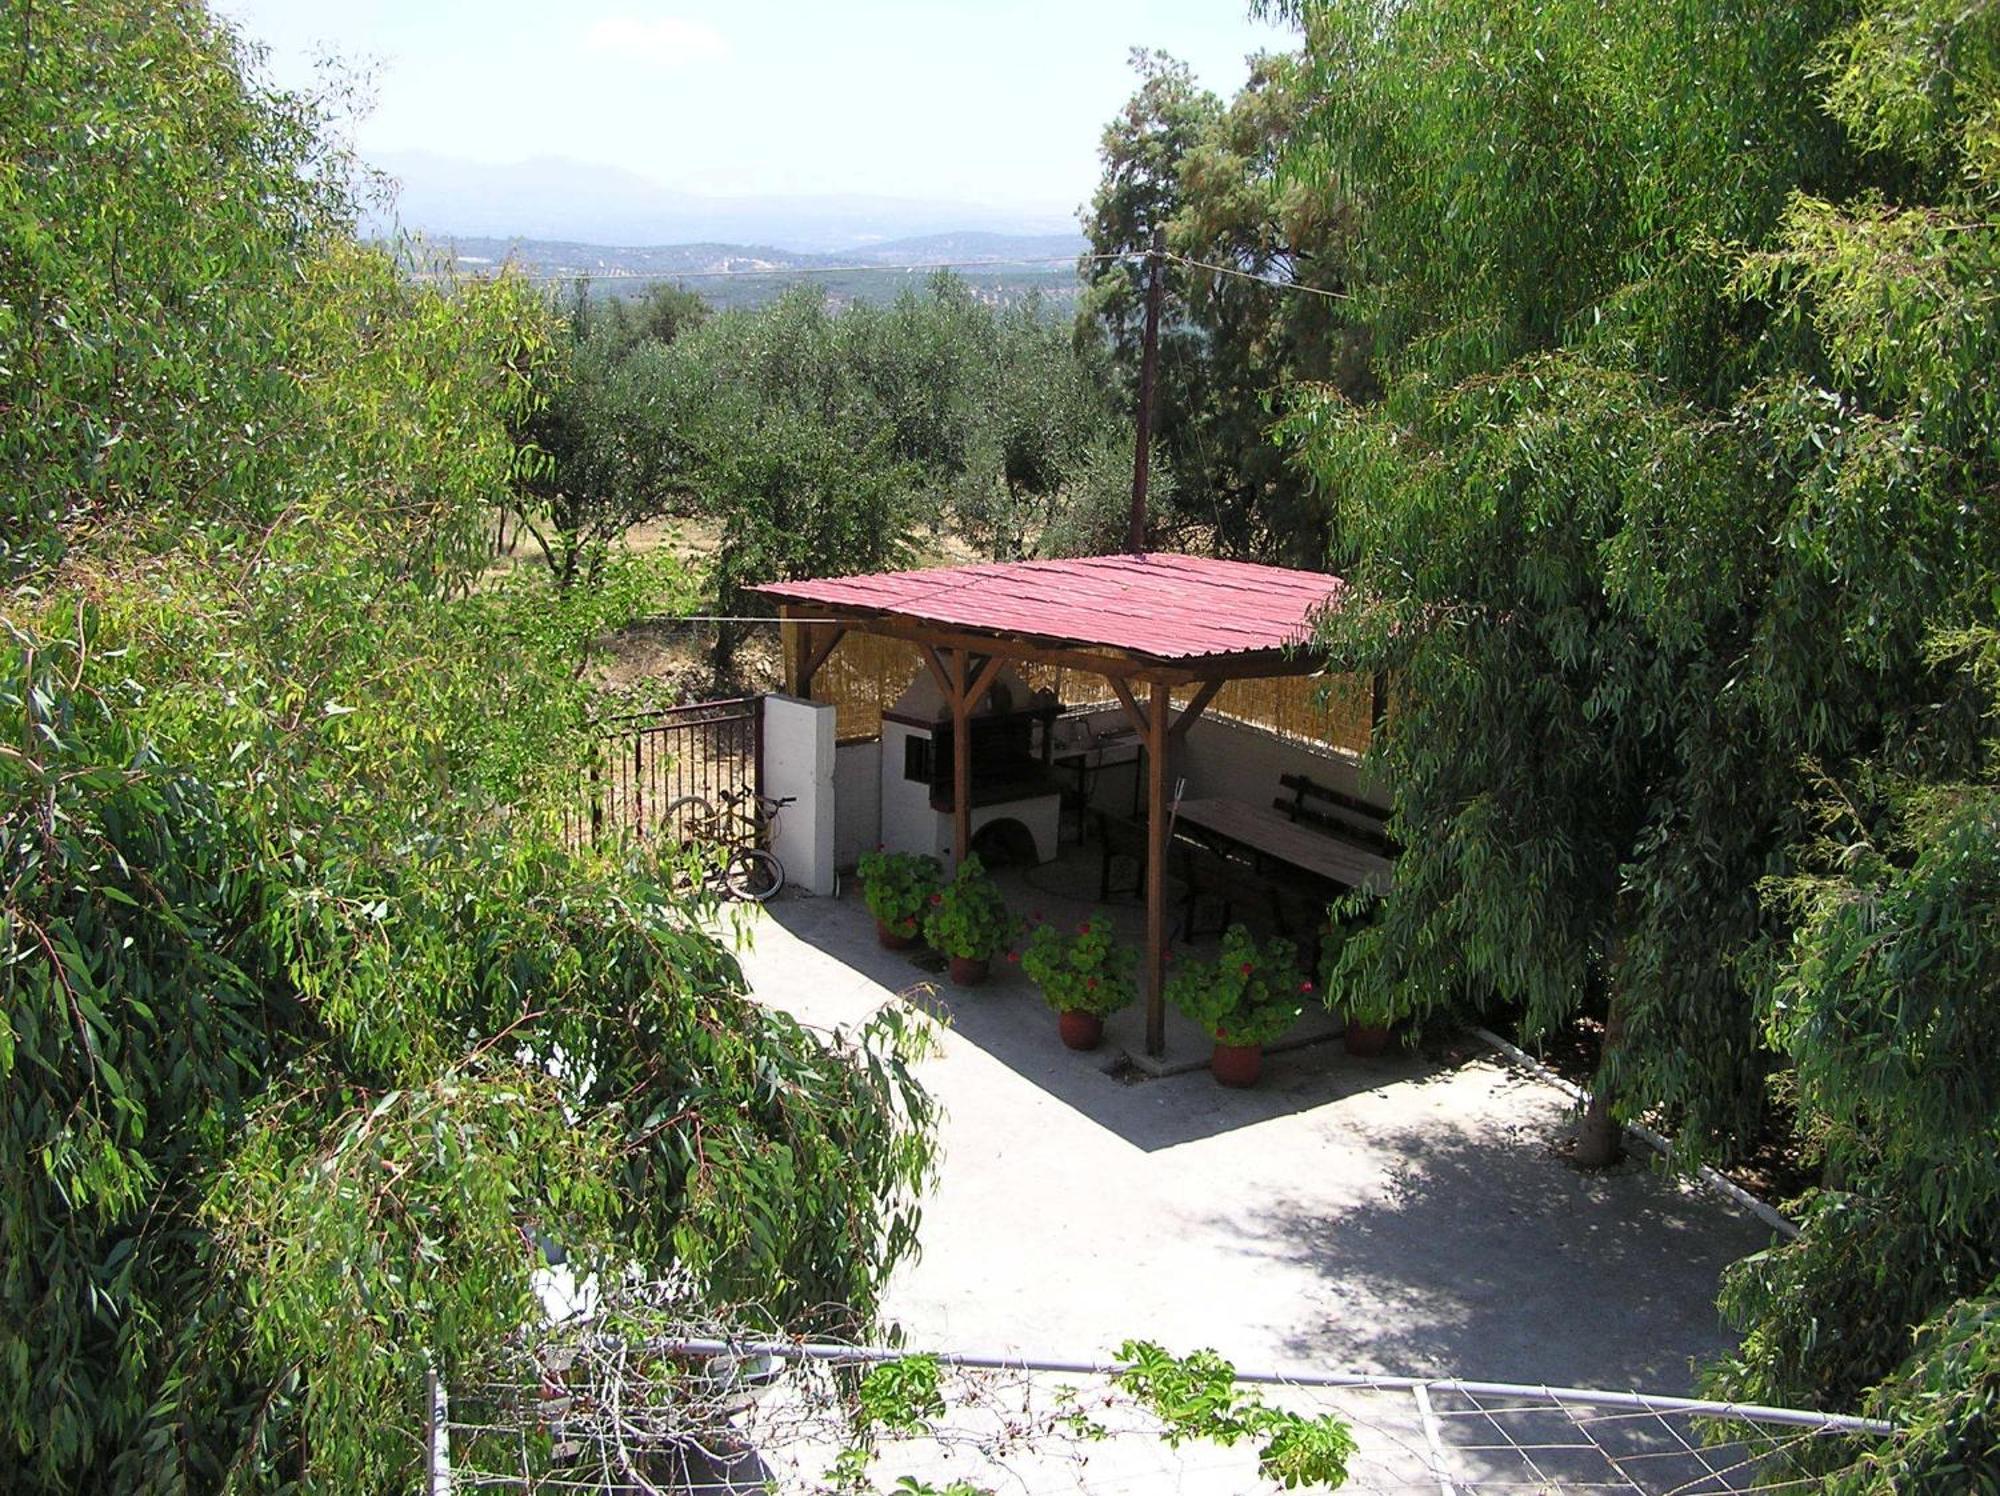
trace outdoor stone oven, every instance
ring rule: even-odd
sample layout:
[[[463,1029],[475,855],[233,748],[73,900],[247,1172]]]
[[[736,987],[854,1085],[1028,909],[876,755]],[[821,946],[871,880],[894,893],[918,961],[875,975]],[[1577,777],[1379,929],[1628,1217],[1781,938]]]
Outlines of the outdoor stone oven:
[[[1011,839],[1033,847],[1037,862],[1056,857],[1061,793],[1049,766],[1053,724],[1061,709],[1053,697],[1033,697],[1018,673],[1008,669],[1000,674],[968,721],[971,740],[971,836],[977,845],[996,828],[1020,828]],[[880,762],[881,841],[888,849],[936,856],[949,870],[956,862],[954,722],[949,704],[931,674],[923,671],[883,715]]]

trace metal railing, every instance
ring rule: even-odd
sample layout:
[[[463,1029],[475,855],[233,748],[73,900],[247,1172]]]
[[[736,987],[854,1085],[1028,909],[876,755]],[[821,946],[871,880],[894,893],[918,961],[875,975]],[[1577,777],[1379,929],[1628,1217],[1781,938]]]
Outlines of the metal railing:
[[[761,781],[761,697],[738,697],[607,718],[597,723],[598,737],[582,771],[578,797],[568,817],[571,839],[597,846],[628,839],[681,841],[719,805],[724,791],[756,793]]]

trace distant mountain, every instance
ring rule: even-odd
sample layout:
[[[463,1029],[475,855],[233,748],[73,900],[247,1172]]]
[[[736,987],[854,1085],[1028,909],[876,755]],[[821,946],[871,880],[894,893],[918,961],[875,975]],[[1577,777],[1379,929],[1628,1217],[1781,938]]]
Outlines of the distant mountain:
[[[1088,242],[1080,233],[1024,234],[977,231],[934,234],[893,240],[858,247],[853,257],[876,263],[977,263],[994,261],[1035,262],[1061,260],[1074,261],[1088,249]]]
[[[834,303],[889,300],[907,286],[920,285],[933,266],[949,263],[977,297],[1008,305],[1038,294],[1054,314],[1071,307],[1079,289],[1075,265],[1084,241],[1073,235],[1008,235],[968,232],[887,241],[835,254],[799,252],[762,245],[713,242],[625,247],[521,237],[435,236],[426,239],[429,254],[451,260],[458,272],[485,275],[504,264],[536,280],[556,284],[585,279],[597,295],[630,296],[666,281],[684,284],[718,307],[762,304],[805,282],[822,286]]]
[[[632,277],[650,280],[679,277],[809,270],[853,262],[853,257],[803,253],[768,246],[711,242],[646,246],[615,246],[516,236],[507,237],[428,235],[428,244],[453,256],[461,268],[470,270],[510,262],[525,273],[544,278],[587,277],[597,279]]]
[[[678,192],[630,171],[557,158],[496,165],[420,152],[382,154],[372,162],[401,183],[393,214],[370,225],[377,231],[398,226],[438,238],[522,238],[546,242],[609,245],[769,244],[800,254],[871,253],[914,243],[1031,242],[1050,236],[1074,238],[1073,215],[999,208],[987,205],[844,195],[734,198]],[[1012,257],[987,249],[984,258]]]

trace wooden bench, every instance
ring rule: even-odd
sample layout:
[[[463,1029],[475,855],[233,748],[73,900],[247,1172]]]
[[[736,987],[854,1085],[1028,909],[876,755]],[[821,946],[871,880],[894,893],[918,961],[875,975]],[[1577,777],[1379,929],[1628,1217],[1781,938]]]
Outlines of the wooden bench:
[[[1274,798],[1273,808],[1286,814],[1290,819],[1391,859],[1401,850],[1387,830],[1388,811],[1362,799],[1321,784],[1303,775],[1283,774],[1279,780],[1282,789],[1291,792]]]

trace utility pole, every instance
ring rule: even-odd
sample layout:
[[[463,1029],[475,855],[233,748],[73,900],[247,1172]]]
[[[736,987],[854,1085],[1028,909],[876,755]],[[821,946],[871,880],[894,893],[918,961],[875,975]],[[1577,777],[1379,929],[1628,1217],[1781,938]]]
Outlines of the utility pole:
[[[1152,416],[1158,353],[1158,327],[1162,302],[1166,243],[1164,225],[1155,228],[1148,259],[1149,275],[1146,295],[1132,493],[1127,546],[1128,552],[1138,554],[1145,552]]]

